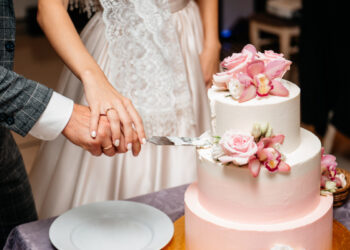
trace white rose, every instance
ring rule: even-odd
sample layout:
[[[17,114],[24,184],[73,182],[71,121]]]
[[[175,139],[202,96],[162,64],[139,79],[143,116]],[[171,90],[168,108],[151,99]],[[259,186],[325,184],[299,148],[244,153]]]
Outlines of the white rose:
[[[235,100],[238,100],[240,97],[244,89],[244,85],[240,83],[238,79],[231,79],[228,84],[229,91],[232,96]]]

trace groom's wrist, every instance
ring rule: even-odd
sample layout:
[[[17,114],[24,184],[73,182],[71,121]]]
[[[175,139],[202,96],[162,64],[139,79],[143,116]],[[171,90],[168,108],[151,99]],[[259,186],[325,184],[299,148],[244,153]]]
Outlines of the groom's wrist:
[[[63,96],[55,92],[54,92],[45,110],[39,119],[33,127],[29,132],[33,136],[42,140],[52,140],[56,138],[63,130],[66,126],[71,117],[73,110],[74,102],[70,99]]]

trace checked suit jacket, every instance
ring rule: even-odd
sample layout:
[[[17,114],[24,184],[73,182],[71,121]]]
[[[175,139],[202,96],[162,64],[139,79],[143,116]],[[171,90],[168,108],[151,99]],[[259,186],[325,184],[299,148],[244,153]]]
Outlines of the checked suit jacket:
[[[52,90],[34,81],[25,78],[12,71],[15,46],[15,31],[16,25],[12,0],[0,0],[0,250],[4,245],[7,237],[12,228],[20,224],[37,219],[37,216],[31,190],[21,155],[15,142],[11,135],[10,130],[24,136],[30,131],[45,109],[52,95]]]

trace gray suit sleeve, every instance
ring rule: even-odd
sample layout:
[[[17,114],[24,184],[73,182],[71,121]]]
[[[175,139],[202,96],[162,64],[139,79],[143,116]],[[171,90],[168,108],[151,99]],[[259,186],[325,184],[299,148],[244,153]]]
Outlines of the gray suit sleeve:
[[[12,71],[0,66],[0,126],[6,127],[23,136],[25,136],[31,129],[44,111],[52,95],[53,90],[48,88],[47,87],[36,82],[25,78]]]

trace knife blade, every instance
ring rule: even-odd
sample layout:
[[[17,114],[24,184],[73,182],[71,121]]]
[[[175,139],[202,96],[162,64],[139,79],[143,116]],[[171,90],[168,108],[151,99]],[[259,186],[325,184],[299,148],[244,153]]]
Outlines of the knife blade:
[[[148,142],[156,145],[171,146],[190,146],[203,147],[208,146],[212,144],[211,140],[207,137],[202,137],[204,136],[198,137],[186,137],[166,136],[154,136],[152,137],[147,139]]]

